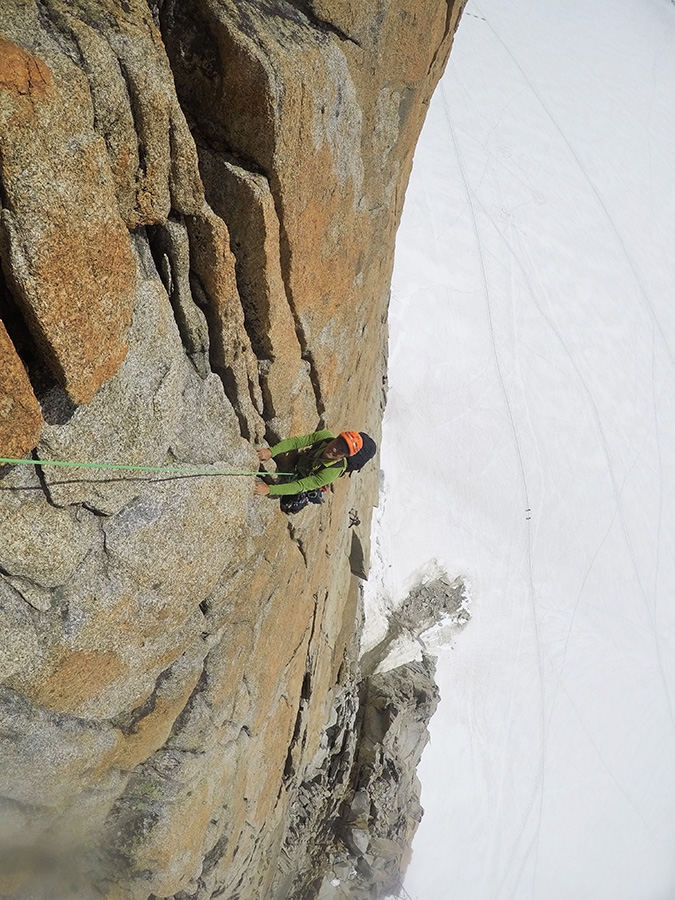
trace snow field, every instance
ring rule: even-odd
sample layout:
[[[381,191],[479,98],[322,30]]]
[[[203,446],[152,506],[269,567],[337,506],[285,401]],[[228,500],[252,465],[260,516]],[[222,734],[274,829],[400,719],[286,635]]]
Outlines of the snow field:
[[[401,600],[414,577],[431,559],[472,584],[472,622],[438,661],[442,700],[421,767],[424,816],[405,887],[415,900],[654,900],[675,897],[675,325],[675,8],[664,0],[480,1],[467,7],[445,77],[434,96],[416,158],[399,237],[390,316],[390,388],[382,448],[385,490],[375,522],[366,645],[377,642],[384,606]]]

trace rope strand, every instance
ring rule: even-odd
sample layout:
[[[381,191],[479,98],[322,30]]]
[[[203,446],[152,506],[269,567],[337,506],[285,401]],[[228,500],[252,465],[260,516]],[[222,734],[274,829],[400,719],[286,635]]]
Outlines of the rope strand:
[[[23,459],[0,457],[0,464],[17,465],[30,465],[38,467],[49,466],[77,468],[86,468],[121,471],[171,472],[176,473],[209,476],[229,476],[234,477],[263,475],[265,472],[255,471],[247,471],[231,469],[211,469],[203,467],[183,466],[151,466],[107,463],[97,462],[84,462],[68,460],[63,461],[21,458]],[[269,475],[292,475],[296,473],[282,472],[270,472]]]

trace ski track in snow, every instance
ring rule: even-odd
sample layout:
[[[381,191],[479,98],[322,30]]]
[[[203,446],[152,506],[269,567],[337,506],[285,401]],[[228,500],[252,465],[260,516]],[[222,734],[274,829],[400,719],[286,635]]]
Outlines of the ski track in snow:
[[[489,285],[482,255],[481,237],[476,218],[475,205],[479,206],[493,227],[498,233],[520,269],[530,295],[537,308],[560,343],[578,377],[596,421],[597,431],[605,451],[608,473],[612,481],[616,500],[615,514],[603,540],[593,556],[594,563],[618,514],[621,521],[627,546],[646,606],[651,619],[657,648],[656,626],[649,608],[623,515],[621,501],[622,488],[618,488],[599,412],[586,381],[577,366],[574,357],[556,325],[543,309],[529,280],[528,275],[519,255],[513,248],[512,243],[502,232],[484,208],[469,185],[464,168],[461,154],[448,108],[444,84],[440,84],[439,88],[442,97],[447,123],[452,137],[460,175],[466,191],[483,279],[485,300],[488,310],[490,336],[494,352],[495,364],[509,419],[517,452],[523,485],[525,510],[529,511],[530,502],[522,450],[500,363],[496,337],[492,319]],[[544,653],[541,642],[537,620],[536,598],[532,573],[532,557],[530,527],[528,523],[528,565],[530,584],[533,627],[540,657],[539,668],[539,678],[541,689],[542,727],[541,744],[542,750],[539,769],[535,786],[526,809],[501,881],[494,894],[494,900],[498,900],[501,895],[517,853],[535,804],[538,797],[538,822],[536,830],[535,846],[540,832],[542,811],[547,733],[555,704],[555,692],[561,686],[579,717],[579,722],[593,745],[602,763],[618,787],[649,830],[646,822],[619,783],[593,740],[569,694],[562,683],[561,678],[575,616],[590,569],[584,578],[581,590],[572,612],[560,669],[551,702],[549,716],[545,715],[544,679],[541,658]],[[532,849],[532,842],[523,856],[510,899],[515,897],[525,864]],[[672,704],[664,675],[663,682],[672,718]],[[584,176],[590,181],[577,156],[573,154]],[[610,219],[605,205],[600,201],[602,208]],[[631,466],[624,479],[624,484],[632,470]],[[536,882],[536,864],[532,878]],[[659,662],[663,673],[663,669],[659,654]]]
[[[488,320],[488,326],[496,370],[508,417],[518,460],[523,492],[523,507],[526,512],[530,511],[530,499],[525,465],[516,425],[500,361],[491,303],[489,283],[484,261],[480,231],[478,225],[474,203],[474,193],[470,187],[448,107],[444,84],[440,83],[439,88],[447,123],[451,135],[459,172],[465,189],[476,243],[476,253],[479,261]],[[535,783],[509,858],[504,870],[504,876],[494,895],[494,900],[498,900],[525,833],[527,825],[536,805],[538,817],[536,832],[537,841],[541,826],[547,735],[545,710],[546,706],[542,660],[542,647],[536,607],[536,598],[532,566],[531,520],[527,517],[525,526],[527,550],[527,565],[529,580],[529,597],[532,621],[538,656],[541,728],[539,765]],[[517,888],[522,870],[522,865],[515,883]],[[529,854],[529,850],[523,857],[523,866]],[[537,876],[535,864],[533,879]]]
[[[485,17],[486,24],[512,60],[570,152],[603,213],[621,249],[623,255],[634,277],[641,298],[658,333],[672,366],[675,371],[675,359],[638,270],[621,234],[605,202],[576,151],[549,108],[513,53]],[[666,696],[672,726],[675,731],[675,713],[672,699],[667,683],[653,609],[648,600],[621,502],[621,491],[618,487],[605,432],[598,409],[586,382],[579,371],[575,361],[559,331],[553,323],[549,322],[579,377],[593,411],[607,463],[607,470],[611,479],[626,545],[629,552],[643,602],[652,627],[663,689]],[[531,293],[532,298],[542,314],[548,320],[535,295]],[[443,93],[446,116],[452,130],[446,101]],[[521,451],[518,451],[523,478],[525,478]],[[515,434],[515,427],[509,407],[509,414]],[[464,175],[462,176],[468,192],[469,188]],[[500,380],[505,391],[501,371]],[[476,239],[480,240],[476,226]],[[459,150],[455,142],[457,153],[459,160]]]
[[[536,98],[576,162],[599,206],[604,213],[607,221],[621,249],[623,255],[632,272],[641,297],[656,327],[672,366],[675,370],[675,358],[662,328],[642,279],[619,229],[606,204],[592,179],[577,152],[539,92],[524,70],[516,57],[487,19],[483,19],[497,40],[504,48],[533,94]]]
[[[675,719],[672,697],[667,684],[661,652],[654,608],[650,605],[640,572],[625,516],[621,499],[623,488],[639,458],[639,453],[624,477],[622,485],[618,485],[618,480],[612,463],[607,438],[598,407],[587,382],[577,364],[574,356],[556,323],[544,309],[529,279],[527,271],[521,260],[521,256],[513,248],[512,244],[491,218],[491,223],[520,268],[528,293],[537,309],[558,341],[577,377],[584,393],[596,423],[597,434],[602,445],[607,467],[607,472],[611,480],[616,503],[615,514],[620,520],[626,546],[629,553],[644,605],[651,624],[663,688],[667,701],[672,725],[675,732]],[[659,462],[659,509],[661,512],[663,499],[662,490],[662,473],[661,448],[657,433],[656,443]],[[563,665],[565,658],[573,623],[581,596],[580,592],[571,617],[563,660]],[[611,524],[593,557],[595,561],[611,529]],[[658,548],[661,528],[659,513],[655,546]],[[654,415],[656,424],[658,414],[655,400]],[[526,247],[522,247],[519,252],[524,256],[527,252]],[[589,569],[582,584],[582,590],[590,573]],[[652,378],[652,389],[655,397],[655,384]],[[655,579],[658,572],[658,562],[655,571]]]

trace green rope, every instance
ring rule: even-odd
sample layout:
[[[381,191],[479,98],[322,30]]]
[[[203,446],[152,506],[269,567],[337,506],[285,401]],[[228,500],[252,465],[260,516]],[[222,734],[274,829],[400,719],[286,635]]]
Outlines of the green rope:
[[[210,476],[255,476],[265,474],[258,471],[251,471],[208,469],[203,467],[167,466],[150,466],[119,464],[95,462],[61,461],[23,458],[21,459],[0,457],[0,464],[43,466],[54,466],[74,468],[87,468],[111,470],[159,472]],[[296,473],[276,472],[267,474],[282,475],[292,475]]]

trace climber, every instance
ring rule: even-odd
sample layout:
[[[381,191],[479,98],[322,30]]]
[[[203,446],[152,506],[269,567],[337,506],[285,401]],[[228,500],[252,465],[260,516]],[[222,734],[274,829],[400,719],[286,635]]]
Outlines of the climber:
[[[285,483],[269,484],[257,480],[254,490],[256,494],[275,496],[295,495],[306,492],[317,491],[329,485],[347,470],[347,458],[353,456],[363,448],[364,440],[360,432],[348,431],[342,432],[337,437],[328,430],[322,430],[309,434],[290,438],[282,441],[270,448],[263,448],[257,451],[260,463],[282,455],[287,456],[283,467],[293,471],[298,475]]]

